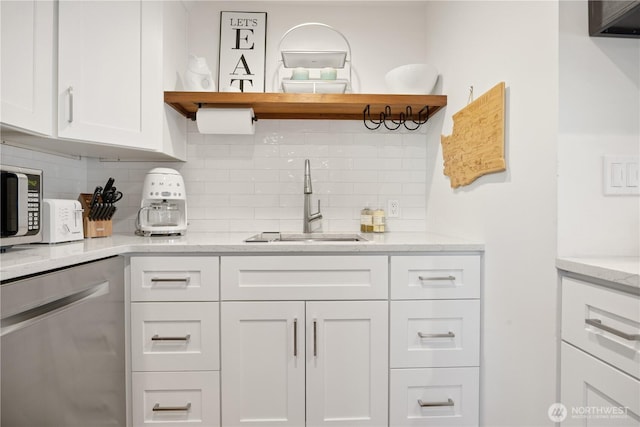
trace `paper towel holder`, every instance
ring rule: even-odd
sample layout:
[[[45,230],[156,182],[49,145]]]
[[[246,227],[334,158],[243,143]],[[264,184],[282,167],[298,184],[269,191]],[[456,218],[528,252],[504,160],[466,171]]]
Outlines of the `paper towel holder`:
[[[253,123],[258,121],[258,119],[255,114],[251,117],[252,124]],[[191,116],[191,120],[194,121],[196,121],[196,116],[195,114]],[[202,103],[198,103],[198,109],[204,108]]]

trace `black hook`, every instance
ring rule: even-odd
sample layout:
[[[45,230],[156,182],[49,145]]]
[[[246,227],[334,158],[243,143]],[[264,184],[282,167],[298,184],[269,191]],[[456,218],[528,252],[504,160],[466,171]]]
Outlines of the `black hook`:
[[[380,113],[380,119],[379,121],[375,121],[371,118],[370,113],[370,105],[367,105],[363,111],[363,122],[366,128],[370,130],[377,130],[381,125],[384,121],[384,117],[383,113]],[[369,126],[368,122],[369,122],[376,126],[371,127]]]
[[[377,130],[383,124],[389,130],[396,130],[403,125],[408,131],[414,131],[427,122],[429,117],[429,106],[424,106],[418,113],[417,119],[414,119],[412,108],[411,106],[407,106],[405,112],[399,112],[397,120],[393,119],[393,114],[389,105],[385,106],[384,111],[380,112],[380,120],[375,120],[371,118],[370,109],[370,105],[367,105],[363,111],[363,121],[366,128],[370,130]],[[412,122],[415,126],[408,123]]]

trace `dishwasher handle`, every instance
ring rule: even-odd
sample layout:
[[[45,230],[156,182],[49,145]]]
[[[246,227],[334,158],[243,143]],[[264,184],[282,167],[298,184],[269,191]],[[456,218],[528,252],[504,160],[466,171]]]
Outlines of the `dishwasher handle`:
[[[109,293],[109,281],[104,281],[93,285],[71,294],[45,303],[18,313],[8,316],[0,320],[0,337],[24,328],[34,323],[47,318],[61,311],[95,298],[105,295]]]

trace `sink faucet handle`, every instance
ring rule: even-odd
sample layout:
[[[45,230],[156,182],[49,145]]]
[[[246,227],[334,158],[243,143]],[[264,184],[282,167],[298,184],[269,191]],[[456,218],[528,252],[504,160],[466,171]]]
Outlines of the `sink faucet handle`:
[[[309,219],[310,222],[319,220],[323,218],[321,211],[321,203],[319,198],[318,201],[318,208],[317,212],[310,214]]]

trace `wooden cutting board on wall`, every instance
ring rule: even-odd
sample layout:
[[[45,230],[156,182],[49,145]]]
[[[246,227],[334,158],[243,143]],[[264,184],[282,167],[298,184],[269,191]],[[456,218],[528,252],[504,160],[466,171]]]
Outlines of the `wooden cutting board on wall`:
[[[450,178],[450,186],[454,188],[469,184],[481,176],[487,174],[506,170],[506,163],[504,157],[505,113],[505,83],[501,82],[484,94],[453,115],[453,130],[450,136],[441,135],[441,142],[443,150],[444,168],[444,174]]]

